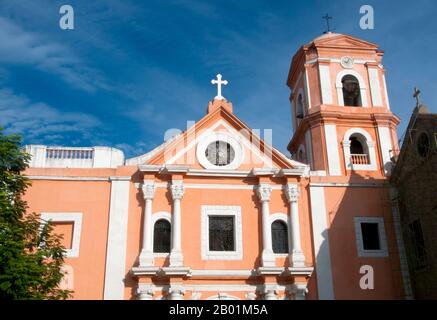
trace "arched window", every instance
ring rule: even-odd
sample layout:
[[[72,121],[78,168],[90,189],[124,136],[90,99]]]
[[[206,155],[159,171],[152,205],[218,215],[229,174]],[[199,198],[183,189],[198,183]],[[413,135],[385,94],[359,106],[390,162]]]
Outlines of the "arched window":
[[[170,223],[166,220],[165,219],[161,219],[157,221],[156,222],[154,226],[154,233],[153,252],[158,253],[169,253],[170,251],[171,231],[171,227]]]
[[[362,106],[362,102],[361,97],[359,81],[358,80],[355,76],[348,74],[343,77],[341,82],[342,82],[344,105],[347,106]]]
[[[303,163],[307,163],[307,160],[305,148],[303,145],[300,145],[297,152],[296,156],[296,160]]]
[[[289,253],[288,240],[288,235],[287,226],[283,221],[277,220],[272,223],[271,227],[272,231],[272,244],[273,252],[279,254]]]
[[[296,108],[296,118],[299,119],[303,119],[304,115],[303,104],[303,98],[301,94],[300,94],[297,99]]]
[[[356,134],[351,135],[349,139],[350,143],[350,150],[351,160],[352,164],[361,164],[365,165],[369,164],[369,158],[367,145],[365,137],[358,133],[354,133]]]

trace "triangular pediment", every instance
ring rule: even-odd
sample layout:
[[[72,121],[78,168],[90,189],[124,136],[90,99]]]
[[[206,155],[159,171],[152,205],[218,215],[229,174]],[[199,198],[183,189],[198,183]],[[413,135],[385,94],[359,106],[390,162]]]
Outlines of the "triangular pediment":
[[[360,49],[371,50],[375,50],[379,47],[377,45],[352,36],[340,34],[325,34],[315,39],[311,44],[317,47],[329,47],[333,48],[335,47],[343,49]]]
[[[138,164],[151,165],[181,165],[196,169],[237,170],[249,170],[261,168],[290,169],[302,165],[291,160],[263,140],[259,138],[258,133],[251,130],[231,112],[225,108],[219,108],[208,114],[189,129],[145,155],[136,158]]]

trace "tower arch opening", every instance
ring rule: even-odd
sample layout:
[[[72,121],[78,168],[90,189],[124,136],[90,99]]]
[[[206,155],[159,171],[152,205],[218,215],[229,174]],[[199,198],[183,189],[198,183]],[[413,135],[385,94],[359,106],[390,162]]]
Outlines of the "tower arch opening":
[[[369,155],[366,136],[365,137],[359,133],[355,133],[350,136],[349,140],[350,144],[349,148],[350,150],[351,160],[352,164],[362,164],[366,165],[369,164]]]
[[[361,91],[359,81],[354,75],[348,74],[344,76],[343,77],[341,81],[342,85],[342,86],[344,105],[347,106],[359,107],[362,106]]]

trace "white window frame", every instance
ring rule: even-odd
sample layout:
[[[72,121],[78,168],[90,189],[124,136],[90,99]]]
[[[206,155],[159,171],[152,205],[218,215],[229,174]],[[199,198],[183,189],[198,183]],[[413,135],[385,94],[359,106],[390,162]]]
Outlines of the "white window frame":
[[[239,206],[204,205],[201,208],[201,256],[202,260],[243,260],[242,227],[242,222],[241,207]],[[209,251],[209,216],[230,216],[234,217],[234,237],[235,251]]]
[[[357,251],[359,257],[388,257],[388,252],[387,241],[384,224],[384,217],[354,217],[355,230],[356,236]],[[380,250],[366,250],[364,249],[362,232],[361,227],[362,223],[378,223],[378,230],[380,246]]]
[[[369,133],[365,130],[361,128],[350,128],[345,134],[342,142],[343,148],[344,158],[346,170],[363,171],[376,171],[377,169],[376,160],[375,143],[372,139]],[[368,150],[369,164],[366,165],[362,164],[353,164],[351,160],[350,147],[350,137],[354,134],[359,134],[365,137],[367,150]]]
[[[41,212],[41,219],[46,222],[73,222],[72,244],[70,249],[66,249],[66,258],[75,258],[79,257],[80,241],[82,225],[82,218],[83,214],[79,212]]]
[[[277,221],[277,220],[281,221],[285,223],[287,227],[287,239],[288,243],[289,253],[273,253],[275,257],[280,258],[284,258],[289,256],[292,245],[291,239],[290,236],[290,229],[289,217],[287,214],[281,213],[274,213],[269,216],[270,224],[270,229],[272,226],[273,222]],[[272,237],[272,247],[273,245],[273,235]]]
[[[200,164],[206,169],[214,169],[225,170],[223,169],[234,170],[240,166],[244,159],[244,149],[242,145],[240,136],[233,136],[227,133],[221,132],[214,132],[201,139],[197,146],[196,151],[196,156]],[[205,152],[210,143],[214,142],[217,141],[222,141],[228,143],[233,148],[234,152],[234,158],[232,162],[227,165],[221,166],[217,166],[211,163],[206,157]]]
[[[343,70],[338,73],[336,79],[336,87],[337,91],[338,105],[343,106],[344,106],[343,85],[342,81],[343,77],[347,75],[351,75],[355,77],[358,80],[360,88],[361,102],[362,106],[360,107],[368,107],[367,94],[367,88],[365,84],[365,82],[361,74],[354,70],[348,70]]]
[[[167,212],[163,211],[159,212],[157,212],[152,214],[152,227],[153,225],[152,234],[152,251],[153,251],[154,241],[155,223],[159,220],[165,220],[169,222],[171,227],[171,232],[173,232],[172,228],[171,219],[171,214]],[[153,255],[156,258],[165,258],[169,257],[170,253],[157,253],[153,252]]]

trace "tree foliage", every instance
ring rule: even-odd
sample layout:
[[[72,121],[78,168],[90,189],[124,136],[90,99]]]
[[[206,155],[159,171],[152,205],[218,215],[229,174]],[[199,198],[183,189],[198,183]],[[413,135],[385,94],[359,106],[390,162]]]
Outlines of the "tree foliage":
[[[0,127],[0,300],[11,299],[65,299],[70,296],[71,291],[59,289],[59,285],[63,277],[62,266],[64,262],[65,249],[61,244],[62,237],[53,233],[53,228],[48,222],[44,222],[34,213],[27,213],[27,204],[22,198],[31,181],[21,174],[27,168],[30,157],[21,147],[21,137],[16,135],[4,135]]]

